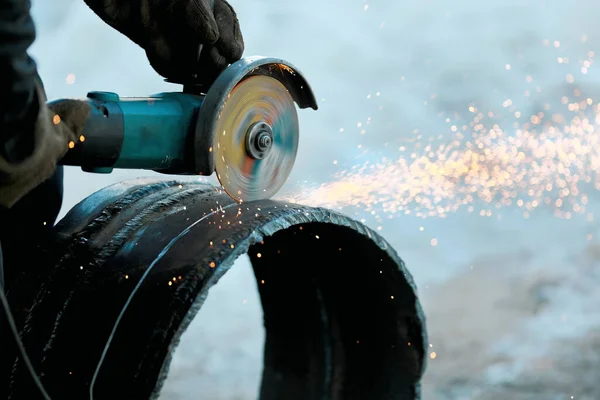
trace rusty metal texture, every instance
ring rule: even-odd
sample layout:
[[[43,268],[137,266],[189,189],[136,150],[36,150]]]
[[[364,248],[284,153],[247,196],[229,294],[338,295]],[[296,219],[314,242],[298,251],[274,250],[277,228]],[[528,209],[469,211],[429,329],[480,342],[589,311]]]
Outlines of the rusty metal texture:
[[[345,400],[420,399],[419,382],[425,367],[427,341],[425,323],[412,278],[399,257],[383,238],[365,226],[331,210],[269,200],[237,205],[221,190],[203,183],[145,180],[123,182],[96,193],[75,206],[57,226],[57,241],[49,245],[47,260],[52,263],[21,325],[22,339],[47,390],[54,399],[87,399],[95,370],[94,399],[145,399],[158,397],[177,341],[201,306],[209,290],[241,254],[249,253],[263,307],[266,338],[260,400]],[[12,399],[38,399],[23,363],[15,357],[11,359],[9,395]]]

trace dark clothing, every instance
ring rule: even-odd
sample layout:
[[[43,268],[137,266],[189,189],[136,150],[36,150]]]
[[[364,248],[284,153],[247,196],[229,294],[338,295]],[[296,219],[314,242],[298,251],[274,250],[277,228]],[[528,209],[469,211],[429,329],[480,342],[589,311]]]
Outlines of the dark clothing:
[[[10,283],[17,275],[26,271],[34,266],[29,265],[28,257],[36,244],[49,234],[56,220],[62,204],[63,196],[63,167],[58,167],[52,177],[41,184],[26,195],[10,209],[0,207],[0,243],[3,249],[5,269],[4,274],[7,289],[10,289]]]
[[[35,29],[30,13],[30,0],[0,0],[0,240],[4,257],[4,281],[8,283],[18,269],[8,267],[19,262],[20,255],[26,254],[28,244],[34,243],[52,227],[62,204],[63,176],[62,169],[56,170],[55,164],[60,153],[67,150],[67,137],[57,133],[48,112],[44,107],[45,100],[35,63],[26,52],[35,39]],[[40,117],[46,117],[43,122]]]
[[[37,67],[35,63],[26,52],[35,39],[35,30],[32,18],[29,12],[30,0],[0,0],[0,126],[1,140],[0,155],[12,163],[22,161],[33,152],[33,139],[34,125],[39,111],[36,90]],[[29,135],[18,134],[26,131]]]

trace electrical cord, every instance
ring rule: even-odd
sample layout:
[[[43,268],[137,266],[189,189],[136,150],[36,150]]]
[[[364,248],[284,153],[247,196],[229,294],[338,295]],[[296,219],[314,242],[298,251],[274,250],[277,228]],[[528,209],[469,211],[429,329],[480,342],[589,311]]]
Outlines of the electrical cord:
[[[36,386],[45,400],[51,400],[41,381],[35,371],[28,356],[20,336],[15,322],[4,290],[4,286],[2,281],[0,281],[0,301],[2,304],[4,315],[13,336],[21,357],[25,364]],[[3,260],[1,246],[0,244],[0,276],[2,276],[3,268]]]

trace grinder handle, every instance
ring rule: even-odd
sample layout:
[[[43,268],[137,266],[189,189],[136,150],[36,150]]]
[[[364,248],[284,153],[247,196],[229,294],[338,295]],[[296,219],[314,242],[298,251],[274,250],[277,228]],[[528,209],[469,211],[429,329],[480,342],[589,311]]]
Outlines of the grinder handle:
[[[178,93],[163,93],[144,98],[120,98],[116,93],[102,92],[90,92],[87,97],[92,110],[84,126],[83,133],[76,143],[70,143],[70,149],[60,163],[64,165],[79,166],[85,171],[106,173],[111,172],[113,168],[153,170],[159,172],[175,174],[187,174],[204,173],[208,171],[195,171],[194,166],[194,141],[198,112],[203,102],[203,97]]]

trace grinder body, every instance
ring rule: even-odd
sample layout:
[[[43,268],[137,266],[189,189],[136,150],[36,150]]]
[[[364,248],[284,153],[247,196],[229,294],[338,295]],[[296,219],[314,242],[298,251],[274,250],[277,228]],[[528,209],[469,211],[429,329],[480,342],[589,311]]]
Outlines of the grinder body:
[[[194,166],[194,136],[199,113],[205,96],[182,93],[162,93],[143,98],[120,98],[117,93],[103,92],[89,92],[87,100],[90,104],[92,111],[86,123],[82,134],[77,141],[69,145],[70,149],[61,162],[62,165],[79,166],[86,172],[109,173],[114,168],[151,170],[164,173],[179,174],[201,174],[210,175],[212,171],[198,171]]]
[[[126,98],[110,92],[90,92],[87,99],[92,109],[81,136],[69,144],[69,150],[59,164],[80,167],[86,172],[109,173],[115,168],[152,170],[160,173],[207,176],[215,172],[225,191],[236,200],[244,201],[270,197],[282,186],[289,174],[295,158],[298,145],[298,125],[295,104],[300,108],[318,108],[315,97],[307,81],[296,67],[280,59],[257,56],[244,58],[226,68],[209,87],[188,85],[183,92],[168,92],[140,98]]]

